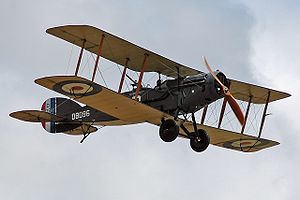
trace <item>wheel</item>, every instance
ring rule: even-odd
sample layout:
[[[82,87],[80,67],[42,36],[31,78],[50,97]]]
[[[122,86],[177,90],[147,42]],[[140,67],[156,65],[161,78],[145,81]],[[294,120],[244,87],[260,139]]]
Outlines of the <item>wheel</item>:
[[[159,133],[160,138],[165,142],[171,142],[175,140],[178,137],[179,133],[179,127],[174,120],[170,119],[166,119],[160,126]]]
[[[207,134],[205,130],[201,129],[199,129],[197,133],[196,133],[194,138],[190,139],[190,145],[193,150],[197,152],[204,152],[202,151],[206,150],[210,143],[210,138],[208,134]]]

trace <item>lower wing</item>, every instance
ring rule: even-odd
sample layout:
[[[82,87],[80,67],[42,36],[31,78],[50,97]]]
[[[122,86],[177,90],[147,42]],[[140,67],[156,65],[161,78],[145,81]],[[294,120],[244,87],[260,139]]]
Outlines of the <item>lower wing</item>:
[[[148,122],[155,125],[160,125],[163,118],[173,118],[173,117],[161,111],[117,93],[105,87],[84,78],[76,76],[54,76],[52,77],[46,77],[35,80],[36,83],[51,90],[67,96],[81,103],[83,103],[100,111],[108,114],[130,124],[135,123]],[[253,152],[280,144],[277,142],[248,135],[241,134],[230,131],[219,129],[204,125],[197,124],[197,129],[203,129],[210,135],[210,143],[217,146],[229,149],[246,152]],[[177,119],[177,124],[183,124],[189,132],[193,132],[193,124],[189,121],[185,121],[181,119]],[[180,128],[180,133],[182,137],[188,138],[185,132]]]

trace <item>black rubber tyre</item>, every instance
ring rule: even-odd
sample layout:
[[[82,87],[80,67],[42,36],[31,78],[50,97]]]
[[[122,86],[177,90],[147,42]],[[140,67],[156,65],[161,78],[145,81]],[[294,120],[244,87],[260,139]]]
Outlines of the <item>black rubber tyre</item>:
[[[194,138],[190,139],[190,145],[193,150],[197,152],[204,152],[202,151],[206,150],[210,143],[210,138],[208,134],[207,134],[205,130],[201,129],[200,130],[199,128],[198,133],[196,133]]]
[[[167,119],[160,125],[159,134],[160,138],[165,142],[171,142],[175,140],[178,137],[179,133],[179,128],[175,121],[171,119]]]

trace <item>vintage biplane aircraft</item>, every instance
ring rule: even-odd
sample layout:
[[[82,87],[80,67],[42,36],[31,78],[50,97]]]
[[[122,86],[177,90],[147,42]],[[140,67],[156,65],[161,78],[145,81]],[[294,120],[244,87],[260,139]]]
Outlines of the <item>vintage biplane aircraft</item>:
[[[209,73],[202,72],[180,64],[157,54],[97,28],[87,25],[67,25],[47,29],[47,33],[67,41],[81,47],[75,74],[71,76],[53,76],[36,79],[36,83],[44,87],[57,92],[69,98],[56,97],[46,100],[42,105],[41,110],[24,110],[11,113],[10,116],[20,120],[32,122],[41,122],[44,129],[51,133],[61,133],[84,136],[81,142],[90,134],[97,131],[97,126],[112,126],[133,124],[147,122],[159,126],[159,137],[166,142],[172,142],[178,137],[188,139],[193,150],[197,152],[202,152],[211,144],[221,147],[246,152],[252,152],[277,145],[277,142],[261,138],[262,129],[264,125],[268,103],[291,96],[286,93],[227,78],[222,72],[212,70],[205,57],[203,57],[205,65]],[[124,66],[118,90],[117,92],[98,84],[94,81],[100,56],[108,60]],[[265,104],[258,136],[244,134],[246,124],[250,108],[254,104]],[[78,75],[81,61],[84,49],[97,55],[91,81]],[[210,104],[224,97],[217,128],[204,124],[207,109]],[[221,124],[227,102],[241,125],[241,131],[237,132],[221,129]],[[156,72],[170,78],[162,82],[159,78],[155,87],[143,87],[142,83],[144,72]],[[122,92],[122,88],[126,74],[127,69],[140,72],[138,81],[131,91]],[[236,100],[248,102],[247,108],[244,115]],[[197,123],[194,113],[203,108],[201,121]],[[191,115],[192,121],[187,120],[187,114]],[[82,106],[78,103],[86,105]]]

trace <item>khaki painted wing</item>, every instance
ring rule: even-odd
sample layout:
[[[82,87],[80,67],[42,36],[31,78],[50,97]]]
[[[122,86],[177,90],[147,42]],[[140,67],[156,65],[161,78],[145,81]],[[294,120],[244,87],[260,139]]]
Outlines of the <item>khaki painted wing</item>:
[[[83,78],[74,76],[56,76],[52,77],[47,77],[35,80],[35,82],[40,85],[70,97],[80,102],[120,119],[129,124],[133,123],[148,122],[155,125],[160,125],[162,118],[172,118],[172,116],[155,109],[144,104],[119,94],[109,89]],[[257,138],[248,135],[244,135],[220,129],[198,124],[198,129],[205,129],[210,136],[211,140],[211,144],[221,147],[240,151],[251,152],[277,145],[279,143],[269,140],[263,139],[257,140]],[[193,127],[192,122],[186,122],[178,118],[177,123],[182,124],[191,132],[193,132]],[[181,135],[186,138],[186,134],[181,128],[180,131]]]
[[[49,89],[70,97],[79,102],[87,105],[117,118],[128,124],[134,123],[147,122],[154,123],[158,125],[163,117],[167,117],[167,114],[134,100],[119,94],[109,89],[99,85],[84,78],[75,76],[55,76],[53,77],[47,77],[35,80],[36,83]]]
[[[235,98],[239,100],[245,101],[249,101],[250,96],[252,96],[252,103],[258,104],[262,104],[266,103],[268,95],[268,92],[270,92],[270,97],[269,102],[270,102],[282,99],[291,96],[290,94],[259,86],[235,80],[230,80],[231,84],[230,87],[230,91]]]
[[[34,110],[25,110],[21,111],[17,111],[9,114],[9,116],[19,120],[31,122],[48,122],[53,121],[57,122],[63,120],[63,118],[49,113],[44,111]]]
[[[121,65],[125,64],[127,58],[131,59],[130,60],[128,67],[133,70],[138,71],[141,69],[145,54],[150,55],[147,59],[145,71],[148,72],[159,72],[164,75],[175,78],[177,78],[177,67],[182,77],[195,75],[203,72],[191,68],[178,63],[148,50],[138,46],[119,37],[111,34],[92,26],[86,25],[68,25],[50,28],[45,32],[62,39],[78,46],[83,47],[83,42],[85,39],[85,49],[97,55],[102,35],[105,35],[101,56],[111,61]],[[262,104],[266,102],[268,91],[270,91],[270,102],[291,96],[289,94],[243,82],[235,80],[231,80],[231,92],[237,100],[249,101],[249,97],[252,96],[252,103]]]
[[[217,146],[234,150],[246,152],[253,152],[257,151],[274,146],[279,144],[278,142],[266,139],[261,138],[259,139],[256,137],[249,135],[242,134],[226,130],[214,128],[214,127],[207,126],[205,125],[197,124],[197,128],[199,129],[203,129],[209,134],[210,138],[210,143]],[[183,123],[186,128],[191,132],[194,132],[194,128],[192,122],[185,122],[181,120],[180,121],[179,123]],[[179,130],[182,135],[186,135],[182,129]]]
[[[99,45],[103,34],[105,36],[104,40],[103,45],[101,56],[108,60],[121,65],[124,65],[127,58],[131,59],[130,60],[128,66],[131,69],[135,71],[140,71],[143,61],[145,53],[149,55],[147,59],[145,71],[148,72],[159,72],[164,75],[176,78],[177,76],[177,68],[179,68],[180,75],[184,77],[201,73],[200,71],[193,69],[173,61],[148,50],[138,46],[123,39],[92,26],[86,25],[65,25],[67,26],[62,26],[50,28],[46,31],[47,33],[67,41],[80,47],[84,46],[83,45],[83,41],[85,40],[85,49],[93,53],[98,54]]]

